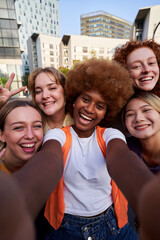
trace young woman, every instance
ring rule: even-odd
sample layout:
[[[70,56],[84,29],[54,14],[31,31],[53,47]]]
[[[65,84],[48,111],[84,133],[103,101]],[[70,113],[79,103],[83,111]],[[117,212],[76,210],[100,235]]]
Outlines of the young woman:
[[[132,79],[133,79],[133,85],[136,91],[136,89],[140,89],[146,91],[151,91],[155,93],[156,95],[160,96],[160,75],[159,71],[160,67],[160,44],[159,44],[153,41],[155,40],[137,41],[131,40],[125,44],[121,47],[116,49],[113,59],[118,62],[128,70]]]
[[[160,148],[159,144],[157,144],[160,140],[160,98],[157,96],[148,92],[140,91],[133,96],[126,106],[124,110],[124,118],[125,124],[129,133],[133,136],[127,138],[127,143],[130,149],[136,153],[140,158],[154,174],[160,173]],[[131,224],[136,227],[139,227],[139,224],[137,225],[134,213],[133,213],[131,208],[129,206],[129,220]]]
[[[41,145],[43,138],[43,119],[41,113],[34,104],[30,101],[17,99],[8,102],[4,105],[0,111],[0,144],[1,150],[0,171],[2,171],[9,175],[13,175],[21,189],[22,193],[22,199],[24,195],[24,199],[28,208],[28,212],[32,215],[31,216],[33,220],[37,215],[53,190],[57,184],[62,174],[63,168],[62,160],[58,159],[58,162],[55,157],[53,164],[50,155],[50,151],[42,151],[37,153]],[[54,156],[54,152],[52,152],[52,157]],[[34,161],[32,160],[34,156]],[[50,182],[52,177],[52,182]],[[52,175],[49,174],[52,172]],[[6,148],[3,150],[1,149]]]
[[[37,109],[35,105],[31,102],[23,100],[12,100],[5,104],[2,108],[0,112],[0,143],[1,151],[5,146],[5,152],[1,159],[0,169],[5,172],[9,174],[13,173],[19,169],[37,152],[41,145],[43,138],[43,130],[42,117],[41,113]]]
[[[38,107],[42,112],[43,113],[46,124],[45,125],[45,132],[49,130],[50,129],[56,128],[60,128],[66,126],[71,125],[73,122],[69,114],[70,113],[66,113],[66,107],[65,109],[66,101],[64,88],[65,84],[65,78],[63,74],[58,70],[52,67],[48,67],[44,68],[38,68],[30,74],[28,83],[30,92],[31,92],[32,98]]]
[[[1,224],[0,239],[35,239],[35,235],[34,222],[35,218],[57,184],[62,174],[63,168],[62,160],[55,157],[53,162],[54,153],[50,154],[47,150],[39,152],[43,137],[43,130],[42,117],[41,113],[32,102],[18,99],[6,103],[0,111],[0,146],[2,150],[0,153],[0,179],[1,177],[0,194],[4,197],[1,197],[1,211],[0,222]],[[15,219],[15,214],[16,216],[16,222]]]
[[[125,108],[125,124],[129,132],[133,137],[128,138],[128,146],[135,152],[136,152],[149,168],[155,174],[160,172],[160,148],[159,144],[157,144],[160,140],[160,98],[153,94],[146,92],[140,92],[135,94],[127,104]]]
[[[106,60],[91,59],[76,65],[74,69],[68,72],[66,87],[66,94],[69,111],[73,117],[74,123],[71,127],[67,127],[60,129],[53,129],[47,132],[44,138],[44,145],[51,143],[56,146],[56,152],[57,154],[63,150],[64,160],[64,174],[55,190],[47,202],[45,212],[45,216],[53,227],[51,234],[45,239],[73,239],[98,239],[137,239],[137,233],[129,226],[127,218],[127,203],[123,195],[111,179],[107,171],[106,162],[118,157],[120,161],[124,158],[128,160],[134,156],[136,160],[136,156],[127,148],[124,135],[116,129],[108,128],[107,129],[96,126],[103,125],[105,121],[110,122],[117,114],[133,92],[132,85],[132,81],[129,77],[128,72],[116,63],[107,62]],[[124,79],[126,83],[126,88],[122,88]]]

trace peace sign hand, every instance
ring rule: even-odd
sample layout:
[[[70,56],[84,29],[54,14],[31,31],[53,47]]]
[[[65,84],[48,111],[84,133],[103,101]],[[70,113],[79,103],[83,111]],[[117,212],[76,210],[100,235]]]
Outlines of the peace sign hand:
[[[15,76],[15,75],[16,74],[12,73],[7,81],[6,85],[4,86],[6,87],[4,87],[0,85],[0,107],[1,107],[14,95],[26,89],[24,88],[26,87],[21,87],[17,89],[11,90],[10,89],[12,83]]]

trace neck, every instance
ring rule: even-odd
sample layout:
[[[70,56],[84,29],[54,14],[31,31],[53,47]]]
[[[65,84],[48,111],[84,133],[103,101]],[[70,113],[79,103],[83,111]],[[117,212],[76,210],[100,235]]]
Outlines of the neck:
[[[61,128],[63,124],[65,117],[66,113],[65,115],[65,110],[63,111],[60,112],[62,113],[57,113],[56,115],[52,116],[48,116],[46,119],[47,124],[50,129],[57,128]]]
[[[10,173],[13,173],[22,167],[24,167],[22,166],[26,163],[23,161],[17,161],[19,160],[12,155],[10,157],[10,152],[9,154],[7,150],[4,156],[2,156],[1,160],[2,158],[2,162],[3,164]]]
[[[5,158],[3,155],[1,159],[2,159],[2,162],[5,167],[9,172],[9,173],[13,174],[12,173],[16,171],[17,170],[13,170],[15,169],[11,166],[10,167],[10,163],[9,165]]]
[[[147,165],[151,167],[155,167],[159,165],[160,165],[160,145],[158,144],[160,140],[160,136],[153,136],[153,137],[146,139],[140,139],[141,144],[142,148],[142,154],[143,158]]]

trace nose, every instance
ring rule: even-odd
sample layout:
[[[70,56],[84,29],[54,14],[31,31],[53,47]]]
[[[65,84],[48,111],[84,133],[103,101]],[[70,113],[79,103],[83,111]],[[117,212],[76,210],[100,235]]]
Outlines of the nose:
[[[46,89],[44,89],[42,93],[43,100],[44,99],[45,99],[49,97],[49,91]]]
[[[32,128],[31,127],[27,127],[26,130],[25,137],[28,139],[33,139],[34,137],[34,133]]]
[[[137,112],[135,115],[134,120],[136,122],[140,122],[144,120],[143,114],[141,112]]]
[[[142,72],[147,73],[150,71],[150,66],[148,64],[144,64],[142,67]]]
[[[89,113],[94,113],[94,104],[93,103],[89,103],[85,106],[85,110]]]

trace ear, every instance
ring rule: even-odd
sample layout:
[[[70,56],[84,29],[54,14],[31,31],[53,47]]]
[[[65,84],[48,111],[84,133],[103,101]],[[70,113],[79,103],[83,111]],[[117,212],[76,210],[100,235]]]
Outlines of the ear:
[[[1,142],[5,142],[5,138],[3,133],[0,129],[0,140]]]
[[[75,101],[73,104],[73,109],[75,106]]]

